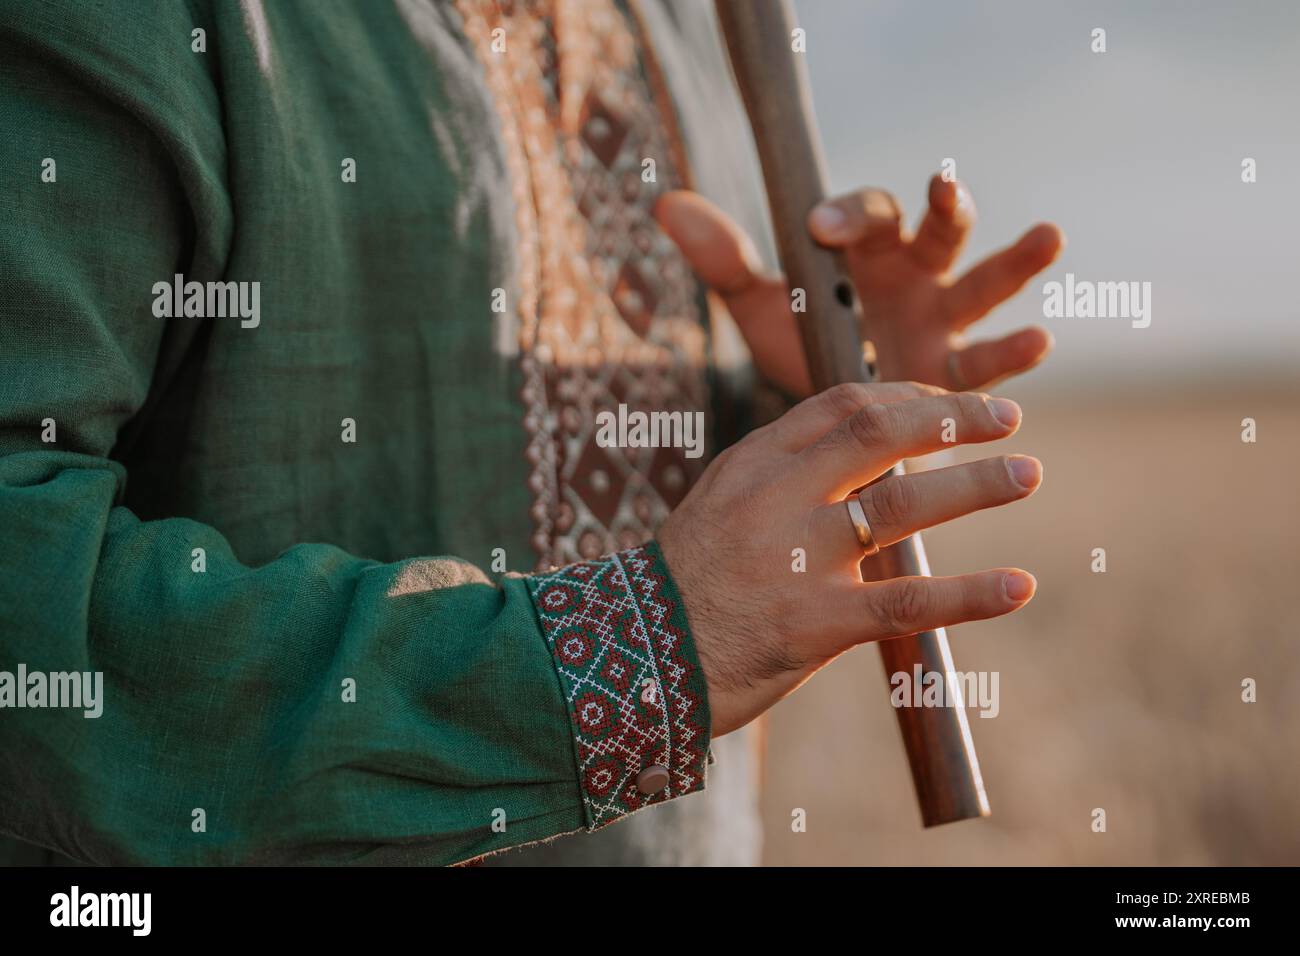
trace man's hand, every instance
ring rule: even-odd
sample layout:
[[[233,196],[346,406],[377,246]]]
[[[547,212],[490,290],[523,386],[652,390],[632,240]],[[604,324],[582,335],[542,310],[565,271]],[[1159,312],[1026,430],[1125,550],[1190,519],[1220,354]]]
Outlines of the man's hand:
[[[843,498],[901,460],[943,448],[944,419],[953,419],[960,443],[982,443],[1014,434],[1022,416],[1016,403],[972,393],[952,394],[918,383],[844,384],[824,391],[722,452],[662,526],[657,539],[681,594],[707,681],[714,736],[735,730],[767,709],[852,645],[1005,614],[1022,607],[1032,597],[1036,582],[1027,572],[1006,568],[952,577],[908,577],[865,583],[858,572],[863,553]],[[974,511],[1030,496],[1042,479],[1037,459],[1011,455],[886,479],[871,485],[860,498],[876,542],[884,548],[920,530]],[[795,548],[804,550],[806,568],[794,569]]]
[[[884,380],[914,380],[957,390],[980,388],[1038,364],[1052,347],[1051,335],[1042,327],[1028,327],[996,340],[964,344],[962,331],[1020,290],[1029,279],[1052,263],[1063,247],[1063,235],[1053,224],[1036,225],[1009,247],[984,260],[956,279],[949,275],[974,221],[974,206],[965,187],[936,175],[930,182],[928,210],[914,236],[903,229],[900,205],[886,192],[869,188],[822,204],[810,213],[808,227],[814,240],[844,252],[867,319],[867,336],[873,343]],[[697,194],[676,190],[661,197],[654,212],[662,228],[676,242],[700,278],[722,296],[747,341],[759,372],[784,390],[800,398],[812,392],[785,278],[763,272],[750,238],[725,214]]]

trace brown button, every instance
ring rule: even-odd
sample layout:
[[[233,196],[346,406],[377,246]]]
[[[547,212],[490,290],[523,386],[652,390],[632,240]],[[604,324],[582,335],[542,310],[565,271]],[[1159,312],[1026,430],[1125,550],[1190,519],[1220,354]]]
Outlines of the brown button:
[[[640,793],[647,795],[653,794],[663,790],[668,786],[670,778],[668,769],[661,765],[655,764],[644,769],[637,775],[636,786]]]

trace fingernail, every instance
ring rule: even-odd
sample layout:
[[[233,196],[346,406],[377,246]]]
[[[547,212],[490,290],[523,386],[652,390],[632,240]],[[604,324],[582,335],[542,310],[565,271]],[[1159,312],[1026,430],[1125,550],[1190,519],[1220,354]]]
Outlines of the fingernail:
[[[1021,410],[1019,405],[1013,401],[1002,398],[990,398],[986,403],[992,414],[999,423],[1008,428],[1014,427],[1021,420]]]
[[[1023,489],[1032,490],[1040,484],[1042,471],[1040,462],[1031,457],[1016,455],[1009,458],[1008,465],[1014,481]]]
[[[1026,572],[1016,572],[1004,575],[1004,591],[1009,600],[1017,603],[1027,600],[1034,591],[1036,584],[1036,579]]]
[[[812,212],[811,219],[814,226],[819,232],[830,234],[838,232],[846,224],[846,215],[842,210],[832,204],[824,204],[816,207]]]

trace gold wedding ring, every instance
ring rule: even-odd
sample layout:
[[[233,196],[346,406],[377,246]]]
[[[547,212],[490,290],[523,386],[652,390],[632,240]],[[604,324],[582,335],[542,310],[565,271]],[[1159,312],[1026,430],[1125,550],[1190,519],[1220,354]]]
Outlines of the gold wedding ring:
[[[861,491],[849,496],[845,502],[856,535],[863,549],[866,556],[874,555],[881,549],[875,540],[864,509],[861,502]]]

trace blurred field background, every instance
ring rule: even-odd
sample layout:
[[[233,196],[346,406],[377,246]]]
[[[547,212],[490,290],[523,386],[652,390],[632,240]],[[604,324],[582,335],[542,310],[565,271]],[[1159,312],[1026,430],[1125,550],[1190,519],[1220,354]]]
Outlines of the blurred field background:
[[[938,575],[1005,565],[1024,566],[1040,581],[1036,599],[1016,616],[950,630],[957,669],[1000,671],[1001,713],[991,720],[969,714],[994,815],[923,831],[877,648],[860,648],[838,661],[771,713],[764,790],[765,863],[774,864],[1300,864],[1300,311],[1294,294],[1300,213],[1300,133],[1292,100],[1300,84],[1300,5],[1276,0],[1243,6],[1191,0],[1133,3],[1008,0],[992,5],[925,0],[796,0],[835,190],[881,185],[897,194],[913,224],[921,209],[926,178],[951,156],[981,211],[963,269],[1045,218],[1061,224],[1070,242],[1061,260],[979,330],[982,337],[1041,322],[1057,336],[1057,351],[1044,367],[996,389],[1024,405],[1025,426],[1006,448],[961,449],[939,465],[1004,451],[1033,454],[1044,461],[1045,484],[1030,501],[963,519],[925,535],[932,569]],[[1067,273],[1095,281],[1151,281],[1152,327],[1134,330],[1126,320],[1043,320],[1041,284]],[[1108,52],[1092,54],[1088,40],[1094,27],[1107,29]],[[1241,419],[1258,421],[1258,443],[1241,442]],[[1244,677],[1258,681],[1258,703],[1240,701]],[[1257,160],[1258,182],[1241,182],[1242,158]],[[791,810],[807,810],[807,833],[791,833]],[[1089,570],[1096,547],[1107,549],[1107,574]],[[1107,810],[1107,833],[1089,828],[1095,806]]]
[[[923,831],[878,652],[865,646],[840,659],[772,711],[763,804],[767,864],[1224,864],[1300,864],[1300,655],[1297,651],[1300,430],[1300,392],[1295,383],[1222,383],[1209,377],[1177,387],[1054,395],[1004,388],[1025,407],[1025,424],[1007,450],[1037,455],[1044,463],[1044,485],[1030,500],[926,533],[932,570],[939,574],[1003,565],[1023,566],[1038,576],[1039,593],[1027,608],[1007,618],[949,631],[958,670],[999,670],[1001,714],[988,720],[968,711],[994,816]],[[1239,421],[1248,415],[1258,421],[1259,442],[1242,444]],[[1258,703],[1241,702],[1242,678],[1258,681]],[[791,833],[791,809],[807,810],[807,833]],[[1090,831],[1092,808],[1107,810],[1107,833]],[[1107,549],[1107,573],[1089,570],[1095,546]],[[978,457],[964,448],[957,460]]]

